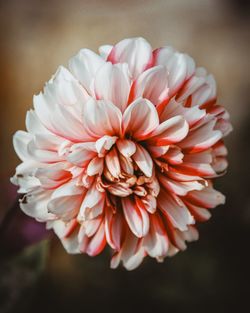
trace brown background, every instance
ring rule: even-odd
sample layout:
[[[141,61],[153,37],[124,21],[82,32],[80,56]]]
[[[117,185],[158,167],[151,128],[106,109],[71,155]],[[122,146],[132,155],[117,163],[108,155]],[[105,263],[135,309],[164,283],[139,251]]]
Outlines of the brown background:
[[[24,129],[25,113],[32,105],[32,95],[38,93],[60,64],[67,65],[67,60],[81,48],[85,47],[95,50],[102,44],[113,44],[126,37],[143,36],[155,47],[168,44],[193,56],[197,65],[206,67],[217,79],[219,100],[230,112],[234,131],[227,140],[230,153],[230,164],[229,173],[218,181],[217,186],[227,197],[227,204],[214,212],[213,219],[200,227],[201,237],[200,242],[190,245],[188,251],[166,261],[160,266],[149,260],[133,273],[128,273],[123,270],[112,271],[108,269],[109,252],[93,260],[86,256],[71,257],[65,253],[56,239],[53,239],[45,264],[45,270],[37,280],[32,279],[32,265],[27,266],[26,272],[22,273],[17,265],[6,265],[10,272],[0,287],[0,297],[2,287],[4,298],[2,302],[5,312],[36,312],[47,310],[81,312],[85,310],[117,312],[134,312],[135,308],[150,312],[156,309],[160,312],[182,312],[186,309],[199,312],[228,312],[237,308],[244,303],[247,297],[249,274],[250,197],[249,184],[250,169],[249,162],[250,156],[249,59],[250,48],[249,31],[249,1],[197,0],[182,1],[150,0],[104,0],[79,1],[53,0],[9,0],[0,2],[0,71],[1,75],[0,90],[1,99],[0,112],[0,179],[0,221],[15,198],[15,190],[9,183],[9,178],[14,172],[15,167],[19,162],[12,148],[12,134],[19,129]]]

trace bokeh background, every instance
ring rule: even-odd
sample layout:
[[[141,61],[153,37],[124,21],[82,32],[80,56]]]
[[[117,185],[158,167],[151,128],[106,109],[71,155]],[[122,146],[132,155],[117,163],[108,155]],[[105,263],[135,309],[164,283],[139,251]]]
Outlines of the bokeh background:
[[[217,79],[219,100],[230,112],[234,130],[226,140],[230,153],[229,157],[230,165],[228,174],[217,181],[216,185],[227,197],[227,204],[215,210],[210,221],[200,226],[200,240],[189,245],[188,250],[159,264],[148,258],[138,270],[129,273],[123,269],[109,270],[109,251],[95,258],[67,255],[58,240],[52,236],[51,242],[44,241],[11,257],[1,247],[0,274],[0,312],[117,312],[241,312],[249,301],[250,257],[250,165],[250,94],[249,64],[250,46],[249,30],[250,18],[248,0],[114,0],[80,0],[76,1],[56,0],[9,0],[0,2],[0,93],[1,97],[0,116],[0,224],[16,199],[16,190],[8,181],[19,161],[12,148],[12,135],[18,129],[24,129],[25,113],[32,105],[32,95],[38,93],[60,64],[67,65],[67,60],[81,48],[86,47],[95,50],[102,44],[113,44],[126,37],[142,36],[149,40],[153,47],[169,44],[193,56],[198,66],[205,66]],[[13,227],[14,242],[18,240]]]

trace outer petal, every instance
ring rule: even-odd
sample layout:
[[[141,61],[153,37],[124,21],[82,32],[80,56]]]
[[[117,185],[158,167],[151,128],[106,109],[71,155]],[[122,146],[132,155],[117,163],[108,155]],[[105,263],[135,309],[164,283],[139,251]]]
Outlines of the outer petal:
[[[160,121],[163,122],[168,119],[175,116],[179,115],[183,116],[188,123],[190,128],[199,121],[206,115],[206,111],[205,110],[201,110],[198,106],[196,106],[189,108],[184,107],[183,103],[179,103],[177,102],[173,99],[171,99],[171,101],[164,108],[160,116]]]
[[[17,154],[22,161],[29,159],[29,154],[27,150],[27,146],[28,144],[32,139],[33,138],[32,135],[24,131],[18,131],[14,134],[13,138],[13,142],[14,148]]]
[[[143,245],[148,255],[154,258],[158,258],[159,261],[164,257],[167,255],[169,243],[168,237],[165,228],[161,219],[158,214],[152,214],[150,220],[150,231],[144,239],[143,241]]]
[[[153,143],[154,145],[161,146],[165,146],[174,143],[179,142],[185,138],[188,133],[189,128],[187,123],[185,119],[181,116],[176,116],[167,120],[159,125],[155,131],[151,134],[149,139],[149,143]]]
[[[160,105],[163,101],[165,102],[169,99],[168,76],[168,72],[166,66],[156,66],[149,69],[142,73],[137,79],[132,87],[130,95],[130,102],[139,97],[147,98],[149,100],[156,106]]]
[[[20,203],[20,207],[24,213],[28,215],[29,216],[33,217],[38,221],[43,222],[56,219],[56,216],[48,211],[47,206],[49,200],[52,192],[50,191],[45,191],[41,188],[37,188],[36,190],[30,193],[28,193]]]
[[[145,256],[145,251],[141,244],[140,240],[129,231],[127,231],[126,234],[121,250],[112,257],[111,264],[111,268],[115,268],[119,265],[120,261],[122,261],[124,266],[127,270],[132,270],[139,266],[143,260]]]
[[[100,46],[98,50],[99,50],[100,56],[105,60],[106,60],[111,51],[113,47],[112,45],[104,45]]]
[[[128,197],[122,199],[122,201],[123,211],[127,222],[131,230],[136,236],[140,238],[146,235],[149,229],[149,219],[148,214],[145,210],[141,208],[133,201]]]
[[[175,52],[173,48],[169,47],[164,47],[154,51],[154,59],[155,65],[165,65],[169,73],[169,92],[171,97],[177,93],[177,92],[182,86],[187,79],[189,79],[194,72],[195,68],[195,64],[193,60],[190,56],[181,53]]]
[[[90,94],[94,93],[93,92],[93,80],[95,75],[97,71],[105,62],[101,57],[92,51],[88,49],[81,49],[78,54],[71,59],[70,59],[69,63],[69,67],[70,69],[77,78]]]
[[[214,127],[216,122],[217,121],[213,120],[209,122],[194,130],[189,132],[188,136],[180,143],[180,147],[185,150],[193,153],[203,151],[209,148],[217,142],[222,138],[222,133],[218,130],[214,130]]]
[[[58,220],[51,223],[47,224],[47,229],[53,228],[53,229],[56,234],[60,239],[66,251],[71,254],[76,254],[80,253],[78,238],[77,233],[78,228],[77,226],[73,229],[72,233],[68,238],[67,235],[66,235],[68,231],[69,225],[71,228],[71,222],[67,223],[64,222],[60,220]],[[73,219],[73,223],[75,222]]]
[[[129,39],[125,39],[116,44],[112,49],[109,55],[107,60],[113,63],[127,63],[129,67],[132,77],[135,78],[148,67],[149,67],[152,61],[152,50],[150,45],[145,39],[141,38],[133,38]]]
[[[185,182],[177,181],[173,180],[166,176],[161,174],[158,175],[159,180],[164,188],[166,188],[170,192],[180,196],[185,196],[189,191],[196,190],[200,190],[204,189],[204,185],[200,183],[197,181],[183,181]]]
[[[42,124],[34,110],[29,110],[26,115],[26,125],[27,131],[31,134],[35,135],[36,134],[51,134],[51,132]]]
[[[113,249],[120,250],[122,242],[122,239],[124,235],[124,225],[123,216],[118,212],[114,213],[112,212],[110,207],[108,207],[106,211],[105,218],[105,230],[106,238],[108,243]]]
[[[64,86],[65,82],[68,83],[68,75],[72,75],[65,69],[61,67],[56,73],[54,78],[47,83],[44,90],[44,94],[40,93],[39,95],[35,96],[33,100],[36,114],[44,126],[50,130],[53,133],[57,135],[73,141],[83,141],[89,138],[84,130],[83,126],[81,122],[78,109],[76,113],[72,111],[72,106],[64,104],[65,98],[65,91],[61,87],[61,85]],[[86,100],[83,96],[82,100],[77,94],[77,99],[80,99],[80,106],[84,104]]]
[[[95,256],[102,252],[106,244],[106,240],[105,233],[104,223],[102,222],[99,227],[99,228],[95,234],[90,240],[87,247],[86,252],[87,254],[91,256]]]
[[[189,193],[188,194],[185,198],[186,199],[191,203],[198,206],[208,208],[213,208],[221,204],[225,204],[225,196],[211,187],[208,187],[200,191],[193,191]]]
[[[129,94],[130,86],[130,80],[128,72],[128,68],[127,64],[117,64],[113,65],[109,62],[102,65],[97,72],[95,78],[94,85],[96,97],[98,99],[102,99],[110,101],[115,105],[123,112],[126,108]]]
[[[77,219],[80,221],[84,221],[88,219],[92,219],[100,215],[103,211],[105,203],[105,193],[99,191],[96,187],[96,183],[93,183],[91,187],[88,190],[85,196],[81,206],[80,209]]]
[[[162,190],[157,200],[158,206],[163,213],[168,217],[174,227],[179,229],[180,231],[184,231],[188,229],[187,226],[194,223],[194,220],[187,208],[182,201],[176,202],[168,193],[163,190]]]

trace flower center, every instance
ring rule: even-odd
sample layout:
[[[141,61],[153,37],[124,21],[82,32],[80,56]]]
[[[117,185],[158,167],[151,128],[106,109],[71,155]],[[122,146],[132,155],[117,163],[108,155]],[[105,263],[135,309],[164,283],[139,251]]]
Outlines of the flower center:
[[[126,197],[132,195],[144,198],[148,196],[156,198],[158,196],[160,189],[158,181],[155,175],[154,170],[151,177],[147,177],[140,169],[136,163],[133,159],[133,155],[125,157],[119,150],[115,144],[110,150],[104,157],[104,166],[103,170],[102,175],[98,177],[97,182],[97,188],[101,191],[105,191],[114,196],[122,197]]]

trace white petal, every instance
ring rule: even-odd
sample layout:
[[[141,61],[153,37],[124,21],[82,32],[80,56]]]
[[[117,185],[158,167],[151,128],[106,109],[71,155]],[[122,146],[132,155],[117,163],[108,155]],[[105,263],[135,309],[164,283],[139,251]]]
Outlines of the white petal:
[[[209,148],[217,142],[222,138],[222,133],[218,130],[214,130],[214,127],[216,122],[217,121],[213,120],[209,122],[194,130],[189,132],[188,136],[180,143],[180,147],[187,150],[188,151],[193,153],[196,152],[203,151]]]
[[[183,202],[179,203],[176,202],[168,193],[163,190],[162,190],[158,198],[157,199],[158,206],[164,214],[166,214],[170,220],[173,226],[177,228],[182,231],[187,230],[187,225],[195,223],[194,222],[194,220],[192,216]]]
[[[194,72],[195,68],[195,64],[192,58],[185,54],[175,52],[173,48],[169,47],[164,47],[154,51],[155,65],[165,65],[169,73],[169,79],[170,97],[177,93],[179,89],[180,89],[187,79],[191,77]]]
[[[132,156],[136,151],[136,146],[134,142],[130,140],[123,139],[119,139],[116,144],[119,151],[123,156],[127,158]]]
[[[93,80],[96,73],[100,66],[104,64],[105,61],[98,55],[92,51],[88,49],[83,49],[79,51],[77,55],[70,59],[69,63],[69,67],[70,69],[77,78],[90,94],[93,92],[92,89]]]
[[[130,89],[130,80],[128,72],[128,68],[127,64],[117,64],[113,65],[111,62],[107,62],[101,66],[97,72],[95,77],[94,86],[95,90],[96,98],[111,101],[115,105],[123,112],[126,108]]]
[[[103,158],[95,157],[96,158],[92,159],[88,165],[87,170],[87,175],[92,176],[96,175],[97,174],[101,175],[102,171],[103,171],[104,163]]]
[[[100,56],[105,60],[106,60],[111,51],[113,47],[112,45],[104,45],[100,46],[98,50],[99,50]]]
[[[115,143],[117,139],[117,136],[108,136],[106,135],[97,140],[95,144],[96,150],[98,153],[98,154],[100,157],[105,155],[111,148]]]
[[[16,152],[20,159],[23,161],[30,158],[27,148],[28,145],[31,140],[32,140],[33,136],[30,134],[24,131],[18,131],[14,134],[13,139],[13,145]]]
[[[176,116],[167,120],[160,124],[154,132],[150,135],[151,139],[149,139],[149,140],[158,146],[164,146],[168,145],[172,143],[180,142],[184,138],[187,136],[189,129],[188,123],[186,121],[182,116]]]
[[[136,151],[133,155],[133,159],[136,163],[137,165],[140,169],[147,177],[151,177],[153,172],[153,162],[151,157],[147,151],[141,145],[137,144],[136,147]]]
[[[156,106],[162,102],[168,100],[169,96],[168,79],[168,72],[166,66],[156,66],[149,69],[142,73],[134,83],[131,96],[133,100],[139,97],[145,98],[149,100]]]
[[[94,182],[91,187],[88,190],[85,196],[83,201],[77,218],[80,222],[85,220],[94,218],[98,216],[103,212],[105,201],[105,193],[103,193],[97,190],[96,185]]]
[[[123,210],[126,220],[131,230],[136,236],[140,238],[146,235],[149,229],[149,220],[148,213],[143,209],[137,206],[137,204],[128,197],[124,198],[122,198],[122,202]]]
[[[159,124],[158,114],[154,106],[150,101],[146,99],[139,98],[129,105],[124,113],[123,118],[123,132],[131,135],[138,140],[142,140],[146,138],[149,134],[153,132]]]
[[[89,135],[94,137],[99,138],[105,135],[113,136],[115,135],[119,135],[121,130],[121,123],[122,117],[121,112],[115,105],[110,102],[102,100],[97,101],[91,98],[83,107],[83,124],[86,131]]]
[[[118,63],[127,63],[132,76],[135,78],[142,72],[151,64],[152,60],[152,50],[150,44],[143,38],[131,38],[129,39],[125,39],[116,44],[112,49],[108,57],[108,61],[111,61],[113,64]]]

